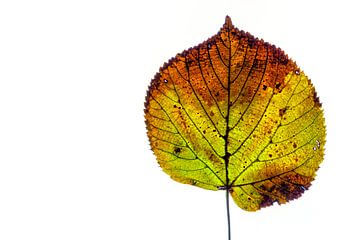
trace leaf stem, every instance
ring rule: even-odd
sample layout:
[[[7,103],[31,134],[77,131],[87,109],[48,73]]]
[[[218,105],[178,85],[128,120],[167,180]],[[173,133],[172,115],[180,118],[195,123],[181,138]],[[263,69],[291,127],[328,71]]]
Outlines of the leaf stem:
[[[229,188],[227,188],[226,191],[226,202],[227,216],[228,232],[228,240],[231,240],[231,231],[230,216],[229,201]]]

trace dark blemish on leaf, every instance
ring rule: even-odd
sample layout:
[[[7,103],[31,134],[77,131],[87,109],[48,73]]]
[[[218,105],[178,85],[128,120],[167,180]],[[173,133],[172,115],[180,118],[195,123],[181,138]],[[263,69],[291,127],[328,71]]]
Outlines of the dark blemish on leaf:
[[[281,183],[279,190],[279,192],[283,194],[283,195],[287,195],[289,193],[288,189],[289,191],[289,185],[285,183]]]
[[[279,62],[282,64],[286,65],[287,64],[289,60],[286,55],[283,54],[279,56]]]
[[[265,85],[263,85],[263,90],[266,90],[267,88],[267,86]]]
[[[177,155],[178,154],[181,152],[181,148],[177,147],[174,149],[174,151]]]
[[[251,199],[249,196],[248,198],[249,202]]]
[[[275,86],[275,88],[279,90],[281,85],[281,83],[276,83]]]
[[[187,63],[191,65],[193,64],[194,60],[192,59],[187,59]]]
[[[216,129],[214,129],[213,132],[216,132]]]
[[[273,192],[275,190],[276,186],[277,185],[272,185],[268,191],[271,192]]]
[[[256,46],[256,40],[258,40],[249,34],[248,35],[248,43],[250,48],[254,48],[255,44]]]
[[[271,197],[265,194],[264,196],[263,194],[263,199],[260,204],[261,209],[263,207],[271,206],[273,203],[274,202],[271,198]]]
[[[206,134],[206,130],[203,130],[203,134]]]
[[[217,98],[219,96],[219,92],[216,92],[215,95]]]
[[[295,143],[293,143],[293,147],[296,148],[297,146],[297,144]]]
[[[269,157],[272,158],[272,154],[269,154]]]
[[[286,195],[286,197],[287,201],[299,198],[306,189],[304,186],[300,185],[293,185],[292,190],[291,188],[291,192],[289,188]]]
[[[162,80],[165,82],[163,83],[168,83],[168,80],[166,79]]]
[[[283,117],[286,112],[288,108],[286,106],[285,108],[279,109],[279,116],[282,117]]]
[[[320,107],[323,105],[320,103],[319,97],[318,97],[316,92],[314,90],[313,98],[315,106]]]

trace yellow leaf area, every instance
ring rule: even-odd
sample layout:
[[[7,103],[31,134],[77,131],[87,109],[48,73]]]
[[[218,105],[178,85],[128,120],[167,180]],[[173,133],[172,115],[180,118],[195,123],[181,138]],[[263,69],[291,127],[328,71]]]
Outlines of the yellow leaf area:
[[[310,186],[324,154],[325,126],[322,108],[313,86],[310,81],[291,59],[280,49],[234,27],[228,16],[224,25],[218,33],[201,44],[179,54],[163,66],[151,82],[146,99],[145,108],[146,127],[151,146],[162,169],[176,181],[212,190],[228,190],[237,205],[245,210],[254,211],[277,202],[281,204],[298,197]]]

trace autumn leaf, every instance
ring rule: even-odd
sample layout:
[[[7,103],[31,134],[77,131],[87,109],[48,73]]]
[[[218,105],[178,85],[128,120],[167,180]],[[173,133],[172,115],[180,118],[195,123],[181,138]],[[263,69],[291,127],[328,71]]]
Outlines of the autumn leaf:
[[[153,151],[161,168],[176,181],[212,190],[226,190],[240,208],[249,211],[254,211],[277,202],[282,204],[299,197],[311,184],[324,155],[325,127],[322,108],[314,88],[309,79],[289,57],[280,49],[234,27],[228,16],[225,23],[218,33],[204,42],[177,55],[166,63],[155,76],[150,85],[145,101],[145,116],[148,136]]]

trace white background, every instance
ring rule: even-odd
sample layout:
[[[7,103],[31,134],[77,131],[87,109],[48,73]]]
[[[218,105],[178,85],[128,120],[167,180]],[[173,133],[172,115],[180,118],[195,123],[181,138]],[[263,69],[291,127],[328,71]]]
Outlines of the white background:
[[[301,198],[286,205],[269,207],[254,213],[245,212],[231,202],[232,231],[233,239],[359,239],[359,173],[360,169],[359,138],[360,52],[359,15],[357,1],[195,1],[191,0],[173,1],[76,1],[65,0],[61,1],[0,1],[0,240],[21,239],[172,239],[226,239],[225,193],[221,191],[208,191],[175,182],[162,172],[149,148],[143,116],[143,103],[149,82],[163,63],[183,50],[195,45],[216,34],[224,22],[225,14],[231,16],[234,25],[280,47],[291,56],[313,81],[324,107],[327,126],[326,157],[311,188]]]

